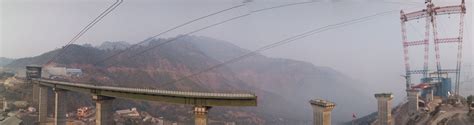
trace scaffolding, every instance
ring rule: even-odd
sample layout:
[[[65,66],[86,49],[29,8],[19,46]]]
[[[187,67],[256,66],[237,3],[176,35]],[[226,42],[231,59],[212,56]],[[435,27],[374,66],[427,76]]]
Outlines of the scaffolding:
[[[411,75],[416,74],[421,74],[425,79],[430,71],[428,64],[429,63],[430,31],[433,33],[433,39],[435,55],[436,66],[435,73],[440,74],[446,73],[455,74],[455,95],[459,97],[459,91],[460,75],[462,60],[462,48],[463,34],[464,16],[466,12],[465,1],[463,0],[460,5],[456,5],[439,7],[436,6],[429,0],[426,3],[426,8],[415,12],[405,13],[402,9],[400,12],[401,17],[402,37],[402,41],[403,45],[405,66],[406,89],[410,89],[413,84],[411,81]],[[459,33],[457,37],[447,38],[440,38],[438,35],[438,25],[437,18],[441,15],[449,15],[459,14],[460,18],[459,27]],[[440,59],[440,44],[457,44],[457,53],[456,68],[452,69],[447,69],[442,67]],[[406,23],[418,19],[425,19],[425,30],[424,39],[412,41],[408,41],[406,27]],[[424,46],[423,69],[416,69],[414,70],[410,68],[409,57],[409,53],[408,48],[414,46]],[[438,75],[438,79],[442,76]]]

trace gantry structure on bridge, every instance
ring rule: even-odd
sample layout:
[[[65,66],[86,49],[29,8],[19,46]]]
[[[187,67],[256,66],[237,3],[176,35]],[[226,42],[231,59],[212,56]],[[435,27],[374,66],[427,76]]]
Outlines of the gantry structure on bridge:
[[[66,96],[66,92],[77,92],[91,95],[96,104],[96,125],[109,125],[114,124],[112,103],[115,98],[119,98],[140,100],[162,102],[167,103],[191,105],[194,106],[195,122],[196,125],[206,125],[208,121],[207,118],[207,114],[209,109],[214,106],[232,106],[236,107],[253,106],[257,106],[257,95],[250,93],[227,93],[205,92],[174,91],[168,90],[137,88],[116,87],[108,86],[102,86],[78,83],[42,79],[41,76],[42,67],[38,66],[27,66],[27,79],[33,86],[33,101],[38,104],[39,117],[38,120],[39,124],[47,124],[48,93],[51,87],[55,94],[54,125],[66,125],[66,110],[67,106],[65,104]]]

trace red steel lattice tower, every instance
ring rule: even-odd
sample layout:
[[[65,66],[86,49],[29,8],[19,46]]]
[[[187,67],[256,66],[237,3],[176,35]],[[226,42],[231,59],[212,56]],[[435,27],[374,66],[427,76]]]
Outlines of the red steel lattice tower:
[[[428,64],[429,62],[429,41],[430,27],[433,27],[432,31],[433,35],[434,45],[435,49],[436,71],[439,78],[441,73],[455,73],[455,94],[459,95],[460,72],[461,68],[462,58],[462,45],[463,35],[464,15],[466,12],[465,4],[464,0],[462,0],[461,5],[456,5],[440,7],[436,7],[431,1],[427,1],[427,5],[426,9],[418,11],[408,13],[404,13],[403,10],[400,12],[401,16],[402,41],[404,49],[404,56],[406,75],[406,86],[408,90],[412,84],[411,81],[411,74],[423,74],[423,77],[427,77],[429,70]],[[460,14],[459,33],[458,37],[450,38],[439,38],[438,35],[437,21],[436,20],[438,15],[446,15],[449,14]],[[456,69],[443,69],[441,65],[440,56],[440,44],[448,44],[446,43],[456,44],[458,45],[457,52]],[[425,38],[421,40],[413,41],[408,41],[407,37],[406,24],[408,21],[425,18]],[[418,46],[420,45],[424,45],[424,58],[423,69],[419,70],[414,70],[410,69],[409,57],[408,48],[412,46]]]

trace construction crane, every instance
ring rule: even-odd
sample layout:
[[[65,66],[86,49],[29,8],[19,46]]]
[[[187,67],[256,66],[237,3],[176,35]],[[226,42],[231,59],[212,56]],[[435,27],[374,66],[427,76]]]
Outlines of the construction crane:
[[[436,70],[431,74],[437,74],[438,81],[441,77],[441,74],[455,74],[455,96],[459,96],[460,76],[462,57],[463,28],[464,26],[464,16],[466,12],[465,2],[466,1],[462,0],[460,5],[443,6],[441,7],[436,6],[429,0],[425,0],[426,8],[415,12],[405,13],[402,9],[400,12],[401,18],[402,39],[404,54],[405,68],[406,89],[410,89],[414,85],[411,81],[411,74],[422,74],[422,80],[428,77],[429,71],[430,73],[429,65],[430,31],[433,35],[433,40],[435,56]],[[441,15],[447,15],[449,14],[459,14],[460,18],[459,27],[459,33],[457,37],[447,38],[443,38],[439,37],[438,30],[438,25],[437,18]],[[457,44],[457,53],[456,68],[452,69],[447,69],[442,67],[440,59],[440,44]],[[406,23],[418,19],[425,19],[425,29],[424,38],[420,40],[409,41],[407,36]],[[424,46],[423,69],[418,69],[414,70],[410,68],[409,57],[409,53],[408,48],[414,46]]]

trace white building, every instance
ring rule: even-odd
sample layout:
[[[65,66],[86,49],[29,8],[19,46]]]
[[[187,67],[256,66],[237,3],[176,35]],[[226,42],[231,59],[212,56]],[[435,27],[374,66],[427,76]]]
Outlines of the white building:
[[[138,111],[137,112],[136,108],[133,108],[131,109],[117,110],[116,113],[121,116],[124,117],[133,117],[131,118],[136,117],[140,117],[140,115]]]
[[[80,77],[82,75],[82,71],[83,70],[74,68],[58,67],[47,67],[45,68],[44,69],[44,73],[43,71],[44,76],[49,78],[60,77]]]
[[[66,70],[66,74],[71,77],[78,77],[82,75],[82,70],[80,69],[67,68]]]

